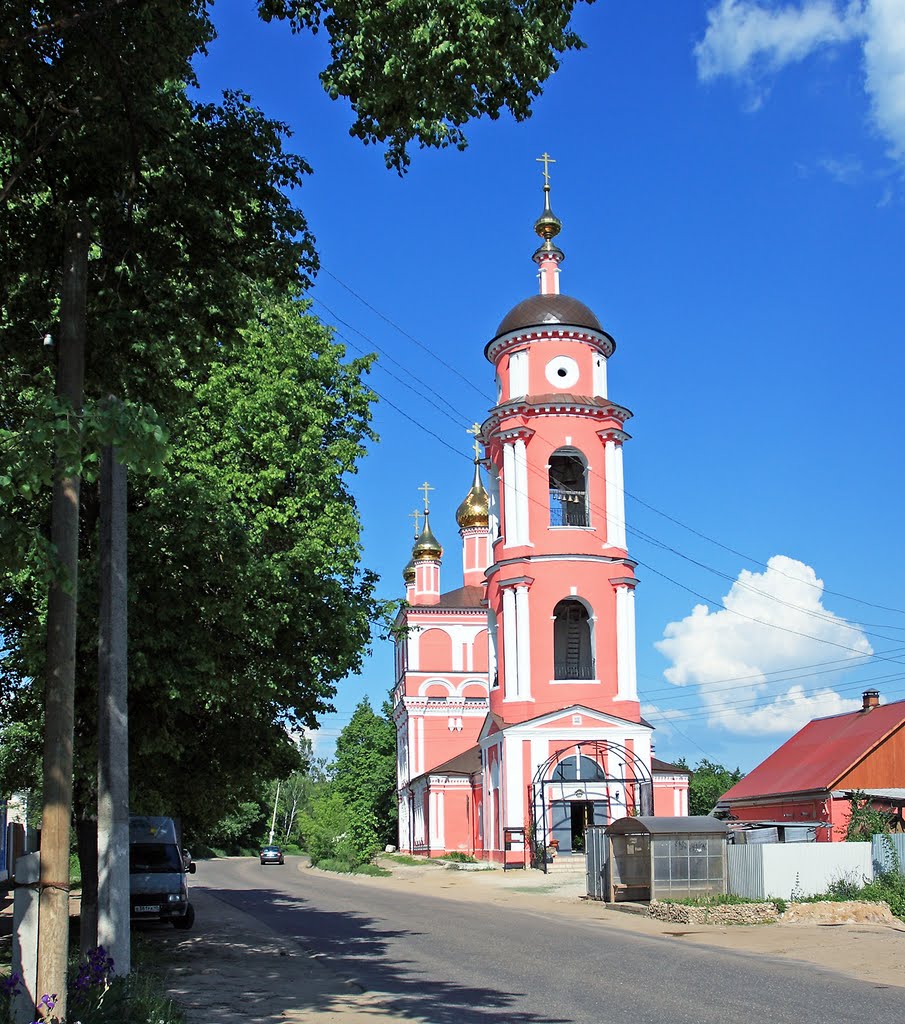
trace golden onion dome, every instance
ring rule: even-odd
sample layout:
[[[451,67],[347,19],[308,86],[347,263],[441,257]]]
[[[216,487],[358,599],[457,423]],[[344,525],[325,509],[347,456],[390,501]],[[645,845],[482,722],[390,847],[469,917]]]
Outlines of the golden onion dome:
[[[420,535],[417,539],[413,548],[412,557],[413,562],[426,560],[433,561],[440,561],[442,557],[442,547],[433,534],[429,525],[429,512],[425,511],[424,516],[424,525]]]
[[[416,572],[413,559],[410,559],[404,569],[402,574],[404,582],[408,585],[414,583]]]
[[[476,461],[473,484],[467,495],[457,510],[456,519],[461,530],[471,527],[487,527],[489,523],[489,496],[482,483],[478,461]]]

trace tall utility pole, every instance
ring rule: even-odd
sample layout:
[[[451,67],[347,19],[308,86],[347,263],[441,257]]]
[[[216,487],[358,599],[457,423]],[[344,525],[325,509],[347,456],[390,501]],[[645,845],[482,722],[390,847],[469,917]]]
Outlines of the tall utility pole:
[[[57,449],[55,465],[50,536],[58,559],[58,571],[49,589],[47,620],[47,662],[45,674],[45,727],[43,781],[43,812],[41,845],[37,995],[57,995],[54,1015],[66,1018],[66,975],[69,945],[69,860],[72,795],[74,705],[79,539],[79,474],[65,465],[71,455]],[[72,207],[65,222],[56,395],[69,401],[74,416],[81,416],[83,396],[89,236],[85,211]]]
[[[107,446],[102,453],[100,484],[100,588],[97,847],[98,857],[98,908],[97,941],[113,959],[117,976],[125,977],[131,970],[130,935],[128,716],[127,606],[128,596],[127,547],[127,478],[125,466],[119,462],[113,446]]]

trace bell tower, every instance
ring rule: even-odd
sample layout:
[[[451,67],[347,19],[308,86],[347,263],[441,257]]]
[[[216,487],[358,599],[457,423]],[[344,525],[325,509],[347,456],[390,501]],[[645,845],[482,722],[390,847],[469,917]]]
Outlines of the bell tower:
[[[560,268],[566,257],[555,241],[563,226],[550,207],[549,157],[544,154],[544,208],[534,227],[542,242],[532,256],[538,267],[540,292],[515,306],[503,319],[484,353],[496,370],[499,400],[480,429],[489,465],[491,565],[487,568],[491,667],[490,707],[507,723],[523,723],[558,708],[581,705],[636,724],[640,719],[635,667],[634,564],[627,553],[622,454],[630,411],[607,397],[607,364],[616,344],[587,305],[560,292]]]

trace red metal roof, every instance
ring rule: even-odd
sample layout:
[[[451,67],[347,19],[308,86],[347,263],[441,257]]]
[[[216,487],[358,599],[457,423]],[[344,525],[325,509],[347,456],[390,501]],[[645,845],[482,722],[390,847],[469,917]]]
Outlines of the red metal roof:
[[[831,790],[839,779],[844,775],[886,737],[905,722],[905,700],[864,710],[817,719],[810,722],[720,798],[730,801],[817,790]]]

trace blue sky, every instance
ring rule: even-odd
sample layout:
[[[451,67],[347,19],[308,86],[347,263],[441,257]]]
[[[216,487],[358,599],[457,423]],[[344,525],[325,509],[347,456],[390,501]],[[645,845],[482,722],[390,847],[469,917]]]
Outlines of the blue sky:
[[[364,524],[364,563],[381,574],[383,596],[400,596],[420,483],[432,483],[432,528],[445,547],[443,589],[461,586],[461,557],[453,512],[470,485],[468,424],[483,418],[493,399],[493,373],[482,352],[507,310],[536,291],[533,226],[542,205],[539,154],[552,154],[552,207],[564,223],[562,290],[589,304],[618,344],[609,366],[610,397],[633,410],[625,466],[630,555],[638,559],[637,627],[639,687],[661,759],[706,757],[748,770],[809,718],[859,706],[861,690],[876,685],[885,701],[905,699],[905,560],[903,553],[903,240],[905,236],[905,6],[902,0],[765,2],[742,0],[603,0],[578,12],[574,23],[589,48],[568,55],[523,125],[507,119],[472,125],[468,151],[418,151],[404,179],[385,169],[381,153],[349,137],[350,111],[324,94],[316,78],[326,61],[324,42],[256,21],[251,0],[218,0],[213,13],[220,34],[197,69],[205,97],[227,87],[245,89],[268,114],[293,126],[293,146],[315,169],[298,197],[317,238],[323,268],[313,292],[314,312],[337,327],[351,354],[379,352],[369,383],[381,396],[374,419],[380,438],[352,482]],[[392,684],[391,646],[377,642],[361,676],[344,682],[317,741],[324,754],[364,694],[378,706]]]

